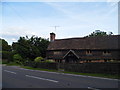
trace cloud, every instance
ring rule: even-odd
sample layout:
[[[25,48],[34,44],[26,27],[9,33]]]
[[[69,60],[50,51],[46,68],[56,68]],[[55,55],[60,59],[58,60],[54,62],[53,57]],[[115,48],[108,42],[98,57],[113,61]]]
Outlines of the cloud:
[[[119,0],[113,0],[115,1],[111,0],[107,0],[107,2],[110,8],[111,7],[112,8],[107,14],[108,17],[109,15],[114,13],[114,12],[118,11],[118,4]]]
[[[44,17],[40,17],[42,16],[37,17],[33,15],[36,18],[27,17],[25,18],[26,24],[14,17],[14,18],[7,19],[6,17],[5,21],[6,19],[5,25],[2,31],[0,34],[2,34],[2,38],[3,37],[11,40],[8,41],[11,42],[17,40],[20,36],[24,36],[28,35],[29,36],[36,35],[44,38],[48,38],[50,32],[54,31],[54,27],[49,27],[57,25],[61,27],[58,27],[56,32],[57,34],[57,38],[62,38],[76,36],[84,36],[87,34],[88,34],[96,29],[106,30],[112,30],[112,31],[116,30],[116,17],[114,20],[114,18],[116,14],[116,6],[115,8],[113,7],[117,5],[114,3],[108,2],[108,8],[105,2],[104,4],[102,5],[98,3],[94,4],[88,7],[81,5],[83,6],[82,10],[80,5],[76,3],[63,3],[65,2],[59,3],[45,2],[45,4],[42,3],[38,4],[38,6],[39,8],[41,4],[42,5],[44,6],[42,7],[49,6],[53,7],[48,10],[59,12],[59,13],[51,17],[52,16],[47,15]],[[48,11],[43,11],[39,10],[39,12],[43,13]],[[21,16],[22,14],[24,12],[21,12]],[[29,6],[25,6],[28,7],[29,9]],[[21,5],[20,7],[22,8]],[[106,7],[101,7],[104,6]],[[85,4],[87,4],[86,2]],[[93,6],[95,5],[95,7]],[[92,6],[92,10],[91,8]],[[45,5],[46,4],[48,5]],[[38,13],[38,10],[37,11]]]
[[[96,8],[99,10],[94,9],[90,11],[86,10],[78,10],[79,8],[81,7],[77,8],[78,12],[80,13],[76,13],[76,11],[72,11],[71,9],[77,6],[73,5],[72,4],[71,8],[63,7],[63,5],[59,3],[51,3],[47,2],[46,4],[50,5],[51,6],[61,12],[66,15],[68,19],[71,19],[74,23],[74,21],[79,23],[80,24],[86,24],[90,22],[92,24],[93,24],[97,21],[102,22],[105,20],[109,20],[110,18],[107,16],[111,16],[109,15],[114,14],[115,11],[116,13],[117,8],[117,4],[116,3],[112,4],[114,3],[108,3],[109,6],[110,4],[110,9],[106,9],[109,11],[103,10],[106,8]],[[100,3],[96,4],[96,5],[100,5],[98,4]],[[94,3],[93,5],[95,5]]]
[[[18,40],[16,38],[12,38],[12,41],[15,42]]]
[[[8,44],[12,44],[12,42],[14,42],[18,40],[20,36],[23,37],[24,36],[25,38],[26,34],[28,36],[36,35],[36,33],[35,32],[28,29],[27,29],[20,27],[6,27],[8,28],[3,28],[2,32],[1,30],[0,32],[1,38],[5,39],[10,43]]]
[[[21,27],[6,27],[8,28],[4,27],[2,31],[1,30],[0,34],[5,35],[14,36],[18,36],[31,35],[36,34],[33,32],[31,32],[31,30],[27,28]]]
[[[105,0],[108,2],[119,2],[119,0]]]
[[[61,12],[67,16],[68,23],[65,22],[64,26],[65,24],[64,30],[70,30],[68,31],[77,30],[85,30],[80,32],[82,33],[82,34],[79,34],[79,35],[83,35],[83,33],[86,34],[84,32],[86,32],[86,33],[93,29],[93,30],[98,29],[106,30],[106,31],[110,30],[112,31],[116,30],[115,32],[117,31],[116,28],[112,28],[115,27],[117,27],[117,21],[117,17],[115,17],[117,14],[117,5],[116,1],[115,3],[113,3],[109,1],[108,3],[107,1],[107,3],[109,7],[109,8],[106,6],[103,8],[99,6],[100,7],[98,7],[99,3],[95,5],[99,8],[95,8],[95,11],[84,11],[84,10],[82,11],[78,10],[80,7],[76,10],[81,13],[77,13],[73,11],[72,12],[72,8],[77,7],[75,6],[71,6],[71,8],[67,8],[60,3],[48,3],[47,1],[47,4],[51,6]],[[78,34],[78,33],[74,32],[77,36]],[[71,34],[73,35],[73,33],[68,33]],[[107,10],[105,9],[106,7],[107,9]],[[115,23],[116,23],[116,24],[112,24]],[[112,26],[113,26],[113,27],[109,27]],[[68,36],[67,34],[66,36]]]

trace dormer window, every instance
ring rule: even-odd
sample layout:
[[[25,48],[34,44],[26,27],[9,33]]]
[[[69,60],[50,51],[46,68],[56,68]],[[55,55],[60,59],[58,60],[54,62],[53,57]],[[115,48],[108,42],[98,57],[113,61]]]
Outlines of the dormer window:
[[[110,51],[103,51],[103,55],[111,55]]]
[[[92,55],[92,54],[91,50],[87,50],[86,53],[86,55]]]

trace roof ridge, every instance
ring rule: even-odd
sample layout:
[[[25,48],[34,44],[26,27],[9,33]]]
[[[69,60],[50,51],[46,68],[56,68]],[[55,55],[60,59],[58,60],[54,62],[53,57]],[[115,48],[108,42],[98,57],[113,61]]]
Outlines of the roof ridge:
[[[99,36],[87,37],[79,37],[67,38],[59,39],[55,39],[55,41],[61,40],[65,40],[74,39],[83,39],[90,38],[103,37],[109,37],[120,36],[120,35],[108,35],[106,36]]]

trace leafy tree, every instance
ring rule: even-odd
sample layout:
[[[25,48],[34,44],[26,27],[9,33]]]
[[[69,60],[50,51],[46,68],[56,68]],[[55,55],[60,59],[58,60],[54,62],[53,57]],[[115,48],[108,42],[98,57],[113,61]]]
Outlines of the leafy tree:
[[[7,44],[9,43],[5,40],[0,38],[0,55],[2,55],[2,60],[6,60],[8,62],[12,61],[13,53],[10,45]]]
[[[42,56],[40,57],[45,57],[46,55],[46,50],[48,46],[49,42],[47,39],[44,39],[40,37],[31,36],[33,37],[28,38],[28,36],[25,37],[20,37],[18,41],[12,44],[13,50],[17,53],[18,53],[24,58],[30,58],[28,59],[33,60],[37,57]]]
[[[95,30],[95,31],[87,36],[85,37],[90,37],[99,36],[103,36],[112,35],[114,33],[110,32],[108,35],[106,32],[98,30]]]
[[[3,39],[0,39],[0,45],[1,47],[0,48],[2,48],[2,51],[11,51],[11,46],[7,44],[9,43]]]

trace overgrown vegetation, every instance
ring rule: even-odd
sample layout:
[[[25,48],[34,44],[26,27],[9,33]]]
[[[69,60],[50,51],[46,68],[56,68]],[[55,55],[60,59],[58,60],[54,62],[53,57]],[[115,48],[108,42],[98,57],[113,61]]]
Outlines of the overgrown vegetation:
[[[42,60],[46,57],[46,50],[48,46],[49,42],[49,40],[48,39],[40,38],[42,37],[33,36],[29,38],[28,37],[28,36],[25,37],[20,37],[17,42],[12,42],[14,43],[10,46],[11,45],[8,45],[7,41],[3,40],[5,39],[0,39],[0,46],[1,50],[0,51],[0,55],[2,55],[2,58],[3,62],[9,63],[10,62],[14,62],[22,65],[23,64],[26,62],[32,61],[39,62],[39,60],[43,59]]]
[[[87,36],[85,37],[89,37],[102,36],[113,35],[112,31],[111,33],[110,31],[107,35],[107,32],[101,31],[99,30],[95,30],[95,31]]]

